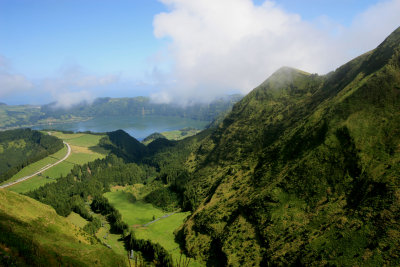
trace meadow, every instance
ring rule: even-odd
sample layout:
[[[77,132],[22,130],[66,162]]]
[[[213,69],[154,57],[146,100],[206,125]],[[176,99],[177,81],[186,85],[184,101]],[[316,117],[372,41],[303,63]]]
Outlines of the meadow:
[[[179,245],[174,240],[174,231],[181,225],[182,225],[186,217],[190,215],[190,212],[178,212],[171,215],[169,217],[163,218],[145,227],[143,225],[148,223],[167,214],[171,212],[166,213],[160,209],[156,208],[152,205],[141,200],[137,200],[132,196],[131,189],[120,187],[114,187],[111,191],[104,194],[104,195],[109,201],[122,215],[122,220],[128,224],[131,229],[134,229],[136,238],[141,239],[148,239],[163,246],[173,257],[174,261],[178,260],[181,255]],[[191,259],[189,266],[204,266],[199,263]]]
[[[24,193],[36,189],[43,185],[56,181],[59,177],[67,175],[71,170],[75,164],[81,165],[94,160],[105,157],[108,153],[108,151],[98,146],[99,140],[105,135],[97,135],[85,133],[77,133],[67,134],[55,131],[51,131],[50,134],[57,137],[71,145],[71,155],[66,160],[55,166],[45,171],[41,175],[37,175],[25,181],[12,186],[8,188],[9,190],[20,193]],[[64,157],[67,152],[66,145],[64,148],[54,154],[51,155],[24,168],[10,179],[4,183],[10,182],[31,174],[50,164],[55,162]]]
[[[195,135],[200,132],[200,130],[193,128],[185,128],[183,129],[170,131],[162,132],[161,134],[165,136],[167,139],[172,140],[181,140],[187,137]]]

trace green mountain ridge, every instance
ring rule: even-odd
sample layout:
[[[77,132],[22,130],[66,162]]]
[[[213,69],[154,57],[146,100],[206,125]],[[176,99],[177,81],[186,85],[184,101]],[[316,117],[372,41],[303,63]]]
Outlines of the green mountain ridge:
[[[191,171],[186,181],[184,196],[189,209],[195,210],[193,214],[180,230],[178,235],[183,247],[190,255],[200,257],[210,266],[295,265],[400,265],[400,196],[399,186],[400,168],[400,113],[400,27],[374,50],[353,60],[325,76],[314,75],[286,67],[279,70],[237,104],[214,133],[204,140],[199,147],[186,162],[187,169]]]
[[[224,118],[216,120],[213,127],[179,141],[158,138],[146,146],[121,130],[109,133],[107,138],[102,139],[101,145],[110,149],[112,154],[107,158],[76,167],[65,177],[29,193],[31,197],[52,205],[59,214],[66,215],[81,206],[93,196],[100,196],[116,185],[122,186],[141,183],[146,193],[145,200],[155,205],[180,206],[183,211],[193,211],[181,227],[175,231],[176,239],[185,253],[208,266],[400,266],[400,39],[400,27],[377,48],[356,58],[324,76],[312,74],[288,67],[281,68],[236,104]],[[15,198],[14,204],[0,201],[0,212],[21,202],[26,209],[30,209],[30,204],[14,195],[4,197],[11,201]],[[118,211],[114,210],[122,231],[128,229]],[[10,230],[11,235],[23,231],[22,227]]]

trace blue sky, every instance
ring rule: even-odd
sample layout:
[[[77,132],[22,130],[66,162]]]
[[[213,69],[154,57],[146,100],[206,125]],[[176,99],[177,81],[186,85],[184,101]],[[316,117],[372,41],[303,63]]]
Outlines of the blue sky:
[[[0,0],[0,52],[13,62],[14,67],[32,77],[37,78],[53,74],[55,70],[66,64],[79,64],[93,71],[100,73],[114,71],[126,71],[134,74],[142,71],[147,59],[160,48],[163,42],[154,37],[152,24],[153,16],[163,10],[163,5],[156,1],[94,1],[86,0],[82,1],[66,0],[57,1],[51,0],[44,1],[40,0],[14,0],[8,1]]]
[[[123,0],[0,0],[0,101],[12,104],[42,103],[70,98],[69,104],[82,98],[92,99],[99,96],[122,96],[151,95],[157,101],[174,101],[177,97],[185,99],[203,99],[202,93],[209,95],[204,101],[219,94],[235,91],[247,92],[268,76],[280,63],[273,55],[277,53],[293,54],[293,49],[288,46],[292,43],[298,44],[298,49],[308,45],[301,37],[293,37],[294,42],[286,37],[296,32],[309,33],[316,40],[327,38],[340,42],[353,31],[363,32],[363,14],[369,10],[378,16],[399,6],[399,0],[384,1],[372,0],[359,1],[351,0],[302,1],[281,0],[267,6],[264,1],[256,0],[204,1],[204,5],[195,0]],[[251,54],[232,62],[227,60],[250,49],[244,42],[250,43],[254,40],[270,48],[273,54],[260,53],[261,64],[266,69],[255,76],[234,65],[246,65],[247,58],[254,58],[245,69],[256,66],[257,54]],[[357,49],[350,45],[342,48],[340,60],[348,60],[361,50],[374,48],[384,36],[395,28],[397,19],[393,18],[383,25],[369,31],[379,31],[383,33],[372,35],[376,39],[367,41],[368,46]],[[293,62],[284,58],[281,64],[296,64],[322,73],[341,62],[330,65],[323,62],[302,63],[313,55],[302,50],[303,55]],[[227,26],[234,18],[228,16],[236,10],[235,6],[251,14],[261,14],[259,20],[251,20],[243,16],[243,23]],[[245,78],[229,82],[230,76],[223,71],[225,65],[236,77],[242,74]],[[279,32],[279,27],[290,28],[285,35],[273,40],[274,32]],[[229,54],[225,55],[217,44],[226,42]],[[328,51],[328,45],[318,44],[316,51]],[[219,14],[217,19],[208,16],[213,12]],[[289,42],[281,49],[277,42]],[[226,36],[218,41],[212,36]],[[265,28],[252,31],[265,23]],[[209,57],[214,57],[216,61],[205,61]],[[209,73],[202,71],[213,65]],[[249,25],[240,32],[241,25]],[[251,45],[251,50],[259,49]],[[270,17],[265,21],[262,16]],[[271,26],[276,24],[276,30]]]

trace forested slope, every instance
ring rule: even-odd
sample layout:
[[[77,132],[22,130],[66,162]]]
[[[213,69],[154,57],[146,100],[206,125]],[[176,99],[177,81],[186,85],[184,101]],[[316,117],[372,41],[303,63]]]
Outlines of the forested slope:
[[[400,163],[400,27],[376,49],[357,58],[325,76],[314,75],[290,68],[282,68],[238,103],[220,125],[217,130],[202,142],[198,149],[185,163],[189,174],[185,179],[184,204],[195,212],[181,229],[178,236],[189,255],[200,257],[211,266],[276,265],[394,265],[400,265]]]
[[[67,176],[27,194],[54,207],[58,214],[66,216],[73,210],[85,217],[84,203],[94,197],[100,205],[94,209],[107,214],[107,218],[117,232],[127,233],[128,226],[121,221],[121,215],[101,196],[110,186],[142,183],[150,189],[146,199],[156,205],[161,205],[162,196],[171,196],[169,206],[178,205],[185,210],[192,210],[192,214],[176,234],[183,251],[210,266],[290,266],[297,265],[400,266],[400,31],[400,27],[374,50],[353,60],[327,75],[321,76],[286,67],[280,69],[238,103],[220,124],[179,142],[159,138],[145,146],[122,131],[111,132],[102,142],[114,155],[75,168]],[[157,182],[164,185],[152,188]],[[133,233],[124,237],[133,238]]]

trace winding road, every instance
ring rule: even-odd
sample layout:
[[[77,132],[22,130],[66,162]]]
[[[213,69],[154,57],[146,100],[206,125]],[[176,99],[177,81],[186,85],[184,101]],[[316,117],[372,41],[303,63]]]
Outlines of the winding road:
[[[146,227],[157,221],[168,217],[178,212],[179,211],[175,211],[175,212],[168,214],[165,215],[152,221],[147,223],[141,226]]]
[[[0,188],[6,188],[11,186],[29,179],[41,173],[58,164],[62,162],[68,158],[70,156],[71,152],[71,148],[69,144],[63,141],[63,143],[67,146],[68,150],[66,155],[63,158],[56,162],[52,164],[50,164],[42,168],[38,171],[31,175],[26,176],[18,179],[18,180],[5,184],[0,186]]]

